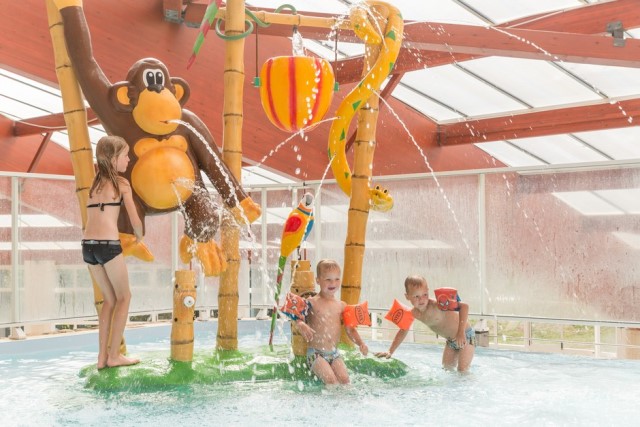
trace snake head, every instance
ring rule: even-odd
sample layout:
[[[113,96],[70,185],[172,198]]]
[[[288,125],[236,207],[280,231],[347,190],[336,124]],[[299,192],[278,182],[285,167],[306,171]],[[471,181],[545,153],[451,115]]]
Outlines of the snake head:
[[[370,189],[370,203],[371,209],[381,212],[387,212],[393,208],[393,199],[386,188],[376,185],[375,187]]]

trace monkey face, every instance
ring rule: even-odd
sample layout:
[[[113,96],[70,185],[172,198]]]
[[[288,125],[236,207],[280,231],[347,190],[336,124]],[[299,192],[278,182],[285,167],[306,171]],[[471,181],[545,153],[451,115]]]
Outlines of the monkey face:
[[[137,102],[132,111],[134,120],[142,130],[151,134],[158,135],[166,135],[176,130],[178,123],[168,123],[169,120],[181,119],[182,106],[172,91],[170,91],[164,84],[168,83],[163,70],[156,68],[145,68],[138,74],[139,82],[140,93],[139,91]]]
[[[152,58],[146,58],[135,63],[130,69],[127,76],[127,81],[116,84],[111,90],[112,100],[115,104],[116,110],[124,112],[130,112],[136,124],[144,131],[153,135],[166,135],[174,132],[179,125],[170,121],[181,119],[182,115],[182,107],[188,98],[189,90],[187,83],[179,78],[170,78],[166,66],[161,62]]]

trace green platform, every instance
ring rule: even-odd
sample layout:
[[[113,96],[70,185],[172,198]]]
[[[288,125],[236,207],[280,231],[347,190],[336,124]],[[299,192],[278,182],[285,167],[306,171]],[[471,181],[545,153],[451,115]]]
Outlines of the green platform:
[[[280,380],[319,383],[318,379],[310,372],[303,357],[293,357],[288,346],[275,346],[273,352],[266,346],[255,349],[245,349],[241,351],[195,352],[192,362],[177,362],[169,360],[168,352],[136,354],[141,360],[141,364],[125,367],[97,370],[96,365],[87,366],[81,370],[80,376],[86,379],[86,388],[98,391],[152,391],[173,388],[177,386],[200,384],[215,384]],[[357,350],[343,349],[344,360],[350,372],[381,378],[397,378],[406,375],[408,368],[403,362],[395,359],[380,359],[372,357],[363,357]]]

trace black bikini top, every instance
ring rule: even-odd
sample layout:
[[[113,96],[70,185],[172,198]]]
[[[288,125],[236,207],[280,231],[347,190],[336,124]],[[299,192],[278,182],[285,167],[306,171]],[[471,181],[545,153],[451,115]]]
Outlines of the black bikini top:
[[[116,202],[106,203],[99,203],[87,205],[87,208],[90,208],[99,207],[101,211],[104,211],[104,206],[119,206],[121,205],[123,201],[123,197],[121,197],[120,201]]]

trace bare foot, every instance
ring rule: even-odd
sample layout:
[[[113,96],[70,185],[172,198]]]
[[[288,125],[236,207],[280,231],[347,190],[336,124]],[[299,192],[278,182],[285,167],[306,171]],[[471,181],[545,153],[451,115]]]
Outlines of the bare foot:
[[[97,366],[98,371],[107,367],[107,356],[101,357],[103,356],[99,356],[98,359]]]
[[[136,358],[129,358],[123,355],[118,355],[118,356],[114,358],[110,357],[109,358],[106,364],[106,366],[112,368],[112,367],[127,366],[136,364],[140,362],[140,360]]]

